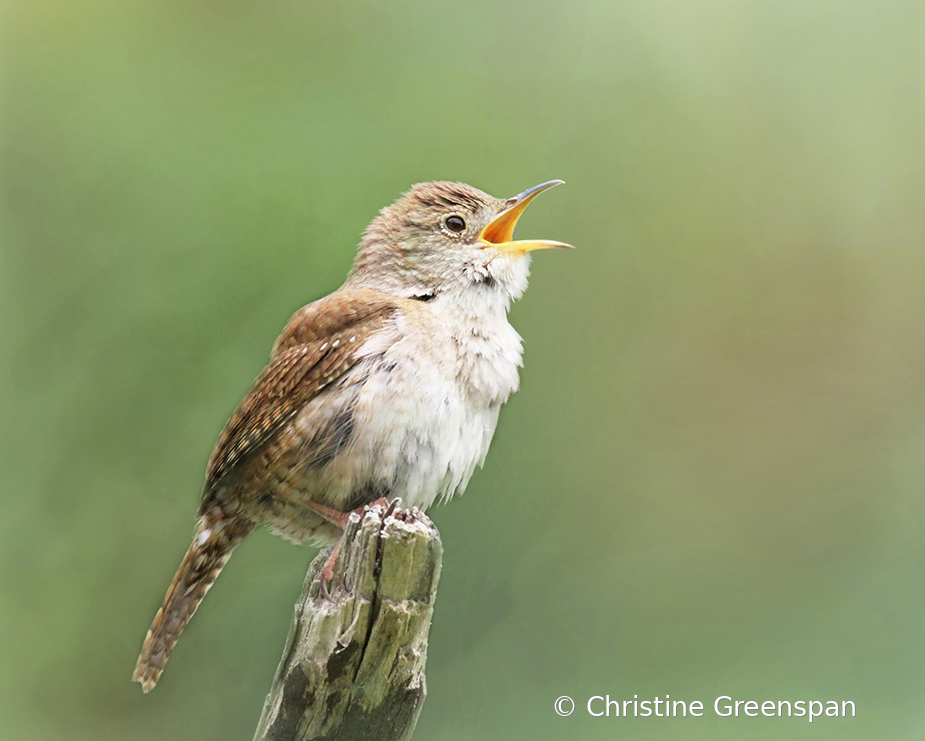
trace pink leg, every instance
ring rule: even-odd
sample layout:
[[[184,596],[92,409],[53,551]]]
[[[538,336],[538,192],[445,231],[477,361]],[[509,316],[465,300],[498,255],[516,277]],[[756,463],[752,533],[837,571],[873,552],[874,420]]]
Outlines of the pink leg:
[[[328,585],[334,576],[334,567],[339,557],[343,542],[343,538],[340,538],[332,549],[322,568],[320,575],[320,591],[322,595],[326,600],[331,601]]]
[[[346,528],[350,515],[355,512],[361,516],[367,508],[376,505],[382,506],[389,511],[394,508],[395,500],[390,504],[388,500],[383,497],[367,505],[363,505],[349,512],[344,512],[310,500],[305,502],[306,506],[328,522],[337,527],[343,532]],[[337,542],[323,565],[320,575],[320,590],[323,597],[330,600],[328,586],[334,575],[334,568],[339,557],[343,543],[342,537]]]

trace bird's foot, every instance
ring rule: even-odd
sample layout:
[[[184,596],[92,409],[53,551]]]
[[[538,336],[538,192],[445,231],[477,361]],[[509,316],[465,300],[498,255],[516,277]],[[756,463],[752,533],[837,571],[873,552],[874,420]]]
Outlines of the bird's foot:
[[[334,568],[340,555],[343,542],[342,536],[333,547],[322,568],[320,574],[320,592],[324,599],[331,601],[328,585],[333,579],[334,575]]]
[[[338,527],[345,533],[347,523],[351,515],[355,514],[361,518],[370,507],[381,506],[385,511],[384,517],[391,515],[400,502],[398,498],[390,500],[382,497],[366,505],[363,505],[349,512],[343,512],[312,501],[312,509],[329,522]],[[333,580],[335,572],[335,568],[343,546],[344,536],[342,535],[335,544],[321,569],[319,589],[322,596],[327,600],[331,601],[329,586]]]

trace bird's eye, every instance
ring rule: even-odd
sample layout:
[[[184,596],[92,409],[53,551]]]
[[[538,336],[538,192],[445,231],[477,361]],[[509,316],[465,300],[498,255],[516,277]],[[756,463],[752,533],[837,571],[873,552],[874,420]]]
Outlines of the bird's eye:
[[[454,214],[446,217],[443,222],[445,229],[454,234],[459,234],[466,230],[466,221],[459,215]]]

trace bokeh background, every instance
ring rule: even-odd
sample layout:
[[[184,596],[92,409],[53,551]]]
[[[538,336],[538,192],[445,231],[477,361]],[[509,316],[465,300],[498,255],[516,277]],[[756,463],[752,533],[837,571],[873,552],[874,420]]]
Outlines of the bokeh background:
[[[569,3],[420,0],[321,2],[214,0],[35,0],[1,5],[0,36],[0,739],[250,739],[284,643],[292,607],[313,552],[259,531],[243,543],[185,634],[158,689],[146,697],[129,679],[141,639],[190,538],[206,460],[225,419],[263,365],[276,334],[296,308],[340,286],[364,225],[414,181],[456,178],[505,197],[548,178],[568,181],[531,207],[518,234],[572,242],[577,251],[537,254],[530,289],[511,315],[527,346],[522,388],[505,409],[488,461],[463,498],[431,512],[445,539],[445,564],[430,644],[428,695],[416,736],[421,739],[917,739],[925,737],[925,238],[922,95],[924,6],[921,2],[575,0]],[[718,719],[709,708],[719,694],[745,700],[853,700],[855,719]],[[702,719],[590,719],[583,703],[595,694],[702,700],[709,709]],[[565,693],[579,701],[574,717],[558,718],[552,702]]]

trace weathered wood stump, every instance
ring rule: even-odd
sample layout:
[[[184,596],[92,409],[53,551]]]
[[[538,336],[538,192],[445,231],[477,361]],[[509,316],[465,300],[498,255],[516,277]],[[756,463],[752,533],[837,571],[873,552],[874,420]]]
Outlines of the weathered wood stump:
[[[358,741],[362,740],[393,741],[410,739],[426,695],[425,672],[427,643],[442,560],[442,546],[438,531],[424,514],[415,509],[401,510],[393,502],[388,508],[375,504],[360,515],[351,516],[327,599],[320,594],[319,573],[330,551],[325,549],[311,565],[296,607],[286,646],[256,732],[255,741]]]

